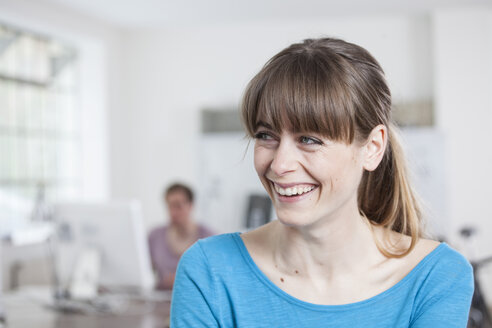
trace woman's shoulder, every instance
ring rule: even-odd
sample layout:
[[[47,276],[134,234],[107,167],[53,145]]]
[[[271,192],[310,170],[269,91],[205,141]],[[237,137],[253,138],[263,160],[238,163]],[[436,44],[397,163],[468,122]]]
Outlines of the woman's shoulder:
[[[439,247],[441,247],[441,243],[437,241],[431,239],[427,239],[419,238],[417,242],[414,247],[411,251],[407,256],[408,260],[412,266],[416,266],[426,259],[426,258],[430,256],[435,252],[437,252]],[[411,237],[406,237],[409,239]],[[410,243],[410,240],[407,242]]]
[[[460,253],[445,243],[430,239],[420,238],[412,251],[409,255],[409,258],[413,258],[413,261],[416,262],[416,266],[425,266],[429,268],[429,270],[435,271],[446,270],[456,270],[458,269],[467,270],[471,269],[471,266],[466,258]]]
[[[228,233],[216,235],[201,239],[196,242],[189,248],[185,252],[182,257],[185,258],[192,258],[196,260],[201,258],[207,261],[223,261],[232,256],[238,253],[238,244],[237,239],[240,238],[238,232],[233,233]]]
[[[198,240],[197,243],[198,244],[202,247],[209,248],[215,248],[219,247],[219,248],[232,243],[235,243],[235,241],[238,237],[240,233],[238,232],[234,232],[230,233],[225,233],[214,235],[204,238]]]
[[[393,284],[402,280],[415,282],[411,285],[421,288],[433,284],[448,284],[452,281],[469,285],[472,275],[471,266],[465,257],[445,243],[430,239],[419,238],[410,252],[404,256],[387,258],[386,262],[387,266],[383,276],[385,281],[391,280]],[[392,233],[389,240],[396,247],[391,250],[397,253],[408,249],[411,243],[411,237],[402,235],[397,233]]]
[[[420,295],[423,297],[429,297],[433,295],[442,295],[458,288],[468,293],[473,290],[473,270],[469,262],[464,256],[447,244],[432,240],[420,239],[414,249],[409,255],[415,258],[412,262],[417,262],[412,270],[414,280],[419,281],[418,285],[421,291]]]
[[[426,256],[416,267],[412,285],[417,287],[418,291],[415,295],[415,318],[425,317],[426,313],[431,317],[435,318],[444,313],[449,313],[449,309],[455,309],[457,315],[468,309],[472,298],[474,287],[473,269],[467,259],[461,254],[445,243],[439,243],[439,245]]]
[[[395,254],[407,253],[403,256],[392,257],[397,266],[409,272],[414,268],[420,265],[423,261],[425,262],[429,260],[429,257],[433,257],[433,253],[441,252],[443,248],[447,248],[445,253],[451,253],[455,256],[460,254],[453,250],[448,245],[435,240],[421,237],[416,240],[415,245],[412,246],[412,237],[393,231],[389,231],[383,228],[376,228],[376,238],[383,242],[382,245],[388,252]]]
[[[423,260],[427,259],[433,271],[444,271],[449,273],[452,272],[469,273],[467,274],[472,275],[472,268],[469,262],[463,255],[453,248],[446,243],[438,243],[438,246],[433,249]]]

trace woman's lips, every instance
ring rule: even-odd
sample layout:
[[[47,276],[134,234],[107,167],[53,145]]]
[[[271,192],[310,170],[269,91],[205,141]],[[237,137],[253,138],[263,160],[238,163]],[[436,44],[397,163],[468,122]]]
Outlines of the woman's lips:
[[[278,199],[282,201],[289,202],[299,201],[304,198],[309,194],[313,192],[318,186],[313,184],[300,183],[280,184],[273,182],[272,183],[273,188],[275,191]]]

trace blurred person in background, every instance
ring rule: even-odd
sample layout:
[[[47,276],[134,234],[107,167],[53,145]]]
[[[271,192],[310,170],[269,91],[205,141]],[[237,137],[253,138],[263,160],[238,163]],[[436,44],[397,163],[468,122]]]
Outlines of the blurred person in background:
[[[169,214],[169,224],[155,228],[149,235],[149,247],[152,264],[157,276],[157,283],[156,288],[164,290],[173,288],[174,281],[177,265],[182,254],[194,243],[199,239],[207,237],[213,234],[209,229],[195,222],[192,218],[194,194],[190,187],[180,183],[174,183],[167,188],[163,194],[163,199]]]

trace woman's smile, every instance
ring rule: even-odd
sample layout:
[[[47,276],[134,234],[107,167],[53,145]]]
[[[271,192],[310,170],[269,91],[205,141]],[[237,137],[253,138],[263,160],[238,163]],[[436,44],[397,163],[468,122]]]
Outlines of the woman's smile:
[[[313,184],[299,183],[281,184],[271,181],[272,186],[275,191],[275,195],[277,199],[281,202],[285,202],[289,203],[296,202],[300,201],[311,195],[318,186]]]

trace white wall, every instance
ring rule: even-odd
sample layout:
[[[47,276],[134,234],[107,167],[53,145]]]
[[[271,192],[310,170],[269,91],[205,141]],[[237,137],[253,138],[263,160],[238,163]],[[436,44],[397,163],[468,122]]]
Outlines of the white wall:
[[[122,60],[126,78],[123,82],[123,103],[118,114],[111,117],[112,135],[112,191],[115,196],[124,198],[135,197],[142,199],[148,224],[152,226],[164,221],[160,196],[163,186],[176,179],[189,182],[199,189],[201,163],[197,162],[199,131],[199,110],[205,107],[234,107],[238,105],[246,84],[268,59],[287,45],[305,38],[326,35],[340,37],[367,47],[381,63],[385,69],[396,100],[430,99],[433,93],[431,56],[430,21],[426,16],[396,16],[385,16],[340,18],[323,21],[298,23],[279,22],[268,24],[249,24],[166,30],[139,30],[127,34],[121,48]],[[227,207],[235,204],[222,204]]]
[[[492,193],[488,189],[492,184],[492,147],[490,143],[492,120],[492,10],[475,9],[467,10],[441,11],[435,15],[433,31],[435,40],[435,96],[438,127],[446,134],[446,156],[450,203],[449,202],[450,220],[456,230],[465,224],[471,224],[480,226],[482,252],[492,251],[492,239],[488,238],[492,233],[492,215],[489,208],[492,201]]]
[[[445,135],[446,139],[445,149],[447,168],[446,172],[449,198],[449,224],[454,232],[466,225],[472,225],[479,229],[476,242],[471,249],[461,248],[475,258],[480,258],[492,255],[492,213],[490,209],[492,202],[492,193],[489,189],[492,185],[492,148],[491,144],[492,108],[492,7],[463,10],[447,10],[436,13],[433,26],[435,45],[435,94],[438,126]],[[484,280],[490,299],[492,303],[492,269],[490,265],[484,275]],[[459,242],[455,234],[452,239]]]

